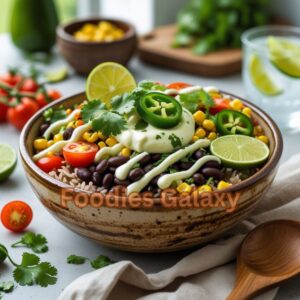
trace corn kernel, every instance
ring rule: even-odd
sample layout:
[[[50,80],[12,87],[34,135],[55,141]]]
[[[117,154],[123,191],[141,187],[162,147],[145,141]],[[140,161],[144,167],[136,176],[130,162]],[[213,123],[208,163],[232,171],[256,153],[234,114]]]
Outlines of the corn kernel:
[[[129,157],[131,154],[131,150],[128,148],[123,148],[120,153],[123,157],[124,156]]]
[[[48,157],[50,157],[54,156],[54,153],[51,151],[50,150],[47,154]]]
[[[75,123],[75,127],[79,127],[85,124],[84,123],[82,120],[77,120]]]
[[[73,120],[72,122],[70,122],[67,124],[67,128],[75,128],[75,123]]]
[[[266,144],[269,144],[269,138],[267,136],[263,135],[256,137],[261,141]]]
[[[45,149],[48,148],[48,141],[45,139],[36,139],[34,142],[34,147],[35,149],[40,151]]]
[[[66,115],[70,115],[72,112],[72,108],[71,110],[70,108],[66,110]]]
[[[205,120],[206,116],[207,115],[203,112],[199,110],[198,112],[197,110],[197,112],[193,114],[194,119],[198,125],[201,125],[204,120]]]
[[[118,143],[118,141],[113,137],[108,137],[110,138],[106,139],[106,141],[105,141],[107,145],[111,147]]]
[[[177,191],[180,193],[190,193],[192,189],[190,185],[184,182],[185,183],[181,183],[178,187],[177,185]]]
[[[212,92],[208,94],[213,98],[216,99],[222,98],[221,94],[216,92]]]
[[[195,135],[192,137],[192,141],[195,142],[200,139],[199,138],[199,137]]]
[[[55,143],[56,143],[63,140],[63,135],[60,133],[55,135],[53,140],[54,142]]]
[[[102,141],[98,143],[99,148],[101,149],[105,147],[107,147],[107,145],[105,144],[106,143]]]
[[[207,138],[210,140],[215,140],[217,138],[217,134],[214,132],[210,132]]]
[[[231,186],[232,186],[232,184],[228,182],[222,180],[222,181],[219,182],[217,186],[217,189],[220,190],[225,189]]]
[[[208,119],[204,120],[202,124],[203,128],[208,130],[211,131],[215,130],[215,125],[213,121]]]
[[[212,190],[211,186],[209,185],[203,185],[199,187],[198,186],[198,191],[199,193],[206,192],[211,192]]]
[[[86,24],[82,27],[81,32],[88,34],[93,34],[95,31],[97,27],[96,26],[96,25],[89,23]]]
[[[53,145],[54,143],[54,141],[53,140],[49,140],[47,143],[47,147],[49,147]]]
[[[249,107],[245,107],[242,111],[242,113],[246,115],[247,117],[251,118],[252,111]]]
[[[92,133],[88,132],[85,132],[83,135],[83,139],[88,142],[91,143],[95,143],[98,139],[98,133],[96,132]]]
[[[108,138],[106,137],[105,137],[101,131],[96,132],[98,133],[98,137],[102,140],[106,140]]]
[[[230,106],[235,110],[237,111],[241,111],[244,107],[243,102],[242,104],[241,100],[237,99],[234,99],[234,100],[230,102]]]
[[[206,131],[202,128],[200,127],[196,130],[195,135],[200,138],[204,138],[206,135]]]

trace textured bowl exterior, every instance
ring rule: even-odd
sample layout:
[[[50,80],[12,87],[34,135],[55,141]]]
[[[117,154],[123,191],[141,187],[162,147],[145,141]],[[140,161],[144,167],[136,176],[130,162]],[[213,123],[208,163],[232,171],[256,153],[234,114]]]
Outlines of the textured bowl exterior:
[[[54,179],[39,169],[30,158],[33,152],[32,142],[42,121],[42,111],[33,117],[27,124],[22,133],[20,143],[20,152],[27,177],[34,191],[42,203],[57,219],[71,230],[102,244],[108,246],[124,250],[139,252],[163,252],[174,251],[189,248],[212,240],[245,218],[256,206],[270,187],[276,174],[278,164],[282,151],[282,137],[277,127],[270,118],[256,107],[249,103],[249,105],[270,139],[271,155],[266,165],[253,176],[246,180],[227,189],[226,192],[240,193],[240,197],[236,211],[228,212],[221,207],[215,208],[186,208],[169,209],[158,203],[150,209],[114,208],[103,207],[95,208],[89,206],[82,208],[77,207],[73,202],[68,202],[67,208],[61,205],[61,195],[62,189],[71,187]],[[49,105],[47,107],[58,106],[62,104],[68,105],[78,103],[85,99],[85,94],[83,93]]]
[[[64,57],[73,68],[80,74],[87,74],[96,66],[101,63],[109,61],[115,62],[126,65],[134,53],[137,43],[137,38],[135,28],[130,24],[122,21],[107,19],[94,18],[92,19],[83,19],[57,27],[57,42],[59,50]],[[75,40],[72,36],[73,33],[81,28],[86,23],[97,23],[101,21],[108,21],[123,29],[126,33],[123,39],[110,42],[82,42]]]

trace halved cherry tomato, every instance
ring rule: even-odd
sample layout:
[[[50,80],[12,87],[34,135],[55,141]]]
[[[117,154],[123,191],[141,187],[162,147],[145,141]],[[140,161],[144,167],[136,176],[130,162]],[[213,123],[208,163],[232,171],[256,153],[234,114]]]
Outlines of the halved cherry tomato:
[[[14,201],[10,202],[4,206],[1,212],[1,219],[2,223],[7,229],[12,231],[15,232],[19,232],[24,230],[30,223],[33,215],[31,207],[29,205],[22,201]]]
[[[63,149],[63,154],[65,159],[71,166],[76,167],[86,167],[91,165],[94,161],[95,156],[98,150],[98,146],[96,144],[83,142],[71,142],[73,143],[68,143]]]
[[[36,164],[37,164],[37,166],[45,172],[48,173],[55,169],[59,169],[62,165],[63,160],[61,157],[55,156],[54,155],[52,156],[44,157],[38,160]]]
[[[230,108],[230,100],[226,99],[214,99],[215,105],[210,108],[210,114],[214,115],[218,113],[223,110]]]
[[[8,121],[18,129],[21,130],[29,119],[39,110],[39,107],[35,100],[25,97],[21,98],[21,103],[14,107],[9,108],[7,113]]]
[[[22,79],[22,76],[18,75],[14,75],[13,73],[6,73],[8,74],[0,75],[0,82],[3,82],[13,87],[17,85]]]
[[[170,89],[180,90],[184,88],[191,87],[192,85],[182,82],[173,82],[175,83],[171,83],[166,86],[169,90]]]
[[[48,96],[54,100],[56,100],[62,97],[61,93],[59,91],[55,90],[50,90],[48,91],[47,92]]]
[[[36,92],[39,88],[39,86],[36,81],[30,78],[26,79],[25,79],[20,89],[20,91],[25,92],[32,92],[32,93]]]

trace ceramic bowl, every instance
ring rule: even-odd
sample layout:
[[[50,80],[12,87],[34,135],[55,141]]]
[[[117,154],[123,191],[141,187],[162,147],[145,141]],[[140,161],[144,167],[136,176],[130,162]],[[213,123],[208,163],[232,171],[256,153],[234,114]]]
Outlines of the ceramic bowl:
[[[90,18],[86,19],[81,19],[62,25],[57,28],[57,41],[58,49],[70,65],[79,73],[84,74],[88,74],[94,67],[103,62],[111,61],[126,65],[134,53],[137,43],[137,35],[134,26],[121,20],[101,18]],[[81,28],[84,24],[89,23],[96,24],[102,21],[108,21],[125,31],[125,36],[119,40],[108,42],[87,42],[77,41],[72,34]]]
[[[86,95],[82,93],[53,103],[38,113],[28,122],[21,135],[20,142],[20,151],[25,171],[32,188],[42,203],[53,215],[57,220],[73,231],[101,244],[120,249],[138,252],[163,252],[179,250],[205,243],[212,240],[248,216],[269,189],[276,174],[279,160],[282,153],[283,144],[281,134],[278,128],[269,116],[252,104],[244,100],[253,111],[255,117],[263,128],[270,141],[271,154],[266,164],[253,176],[227,189],[232,194],[240,192],[240,196],[237,207],[234,211],[228,213],[222,206],[206,208],[179,208],[173,209],[165,208],[158,200],[152,208],[135,209],[130,207],[122,208],[111,208],[104,206],[96,208],[90,206],[80,208],[72,202],[68,202],[67,208],[61,202],[61,195],[63,190],[71,187],[54,179],[37,167],[32,159],[33,149],[32,142],[38,134],[39,128],[43,120],[43,111],[48,108],[63,105],[67,106],[82,102]]]

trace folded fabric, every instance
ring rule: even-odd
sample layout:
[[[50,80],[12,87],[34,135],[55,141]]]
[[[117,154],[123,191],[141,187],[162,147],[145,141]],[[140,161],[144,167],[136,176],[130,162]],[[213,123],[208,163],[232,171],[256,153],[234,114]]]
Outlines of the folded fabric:
[[[252,215],[232,229],[226,236],[188,255],[170,268],[154,274],[146,274],[138,267],[129,261],[122,261],[82,276],[77,279],[67,286],[60,296],[58,300],[113,300],[117,299],[128,300],[136,299],[143,300],[180,300],[207,299],[222,300],[226,298],[234,286],[235,278],[235,259],[238,247],[247,233],[259,224],[275,219],[289,219],[300,220],[300,155],[296,155],[280,167],[278,174],[270,190]],[[274,289],[259,297],[259,299],[273,299],[278,289]]]

